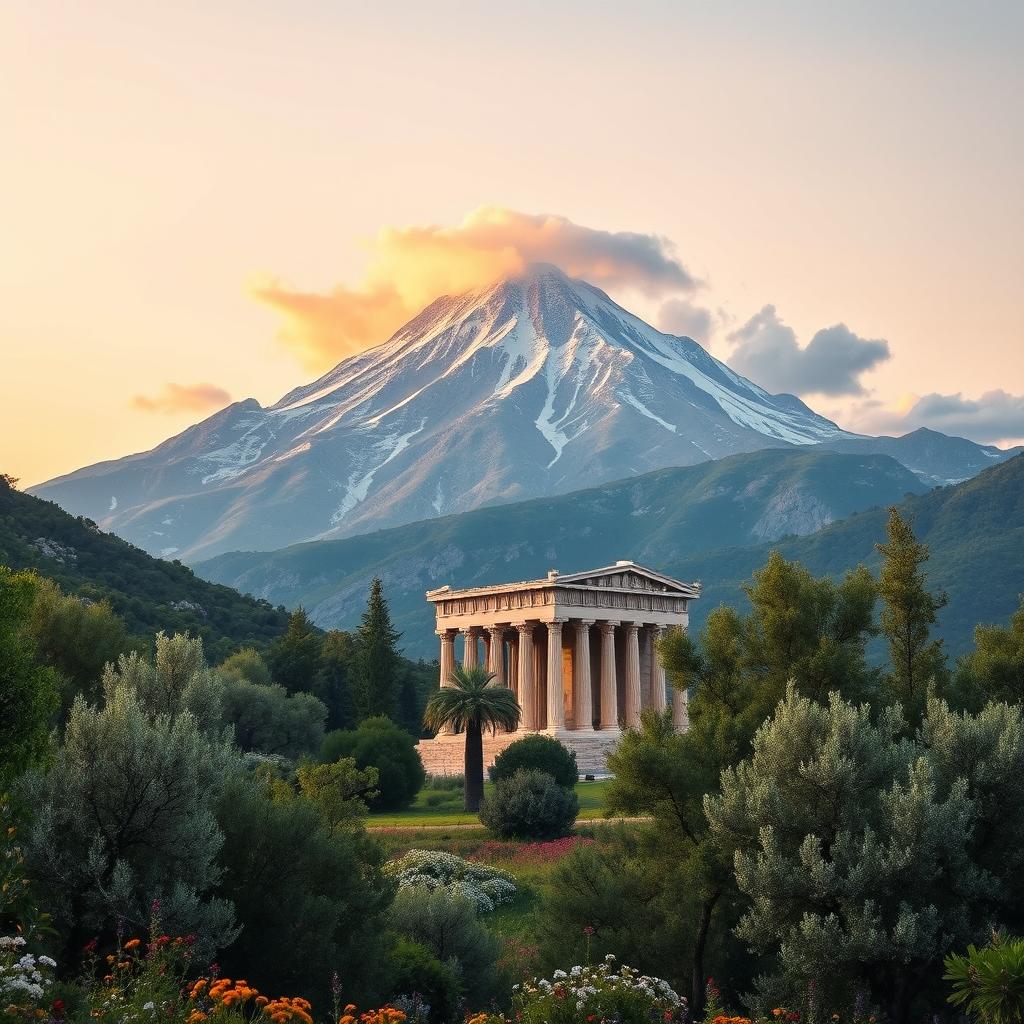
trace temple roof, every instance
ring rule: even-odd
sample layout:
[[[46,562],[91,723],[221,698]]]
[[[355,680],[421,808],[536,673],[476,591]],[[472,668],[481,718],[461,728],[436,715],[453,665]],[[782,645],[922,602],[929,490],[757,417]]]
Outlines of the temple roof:
[[[556,587],[570,589],[595,589],[628,592],[640,591],[669,594],[695,600],[700,596],[701,584],[683,582],[629,560],[620,560],[613,565],[569,574],[562,574],[552,569],[546,577],[540,579],[472,588],[454,589],[447,585],[427,592],[427,601],[435,601],[456,597]]]

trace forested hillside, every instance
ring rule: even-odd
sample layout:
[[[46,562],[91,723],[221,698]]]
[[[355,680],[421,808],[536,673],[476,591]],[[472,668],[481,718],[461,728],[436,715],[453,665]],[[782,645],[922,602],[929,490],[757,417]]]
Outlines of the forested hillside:
[[[927,567],[931,587],[948,591],[949,605],[939,613],[939,629],[952,653],[963,653],[970,644],[976,623],[1005,623],[1016,608],[1024,586],[1019,563],[1024,546],[1024,455],[1019,455],[963,483],[907,498],[900,506],[918,536],[929,547],[931,556]],[[742,584],[765,562],[771,549],[777,549],[785,558],[800,561],[815,575],[836,575],[861,562],[874,569],[881,561],[874,545],[884,537],[886,511],[878,508],[855,514],[807,537],[785,539],[778,543],[716,551],[672,562],[666,569],[687,579],[702,579],[705,591],[694,618],[699,622],[718,603],[743,604]]]
[[[183,564],[158,559],[111,534],[101,532],[91,520],[70,516],[55,504],[18,491],[7,478],[0,476],[0,563],[15,569],[32,569],[57,582],[65,592],[96,601],[107,600],[132,634],[149,637],[161,630],[171,633],[188,631],[202,637],[210,660],[220,660],[242,645],[264,647],[284,632],[289,618],[284,608],[242,595],[227,586],[209,583]]]

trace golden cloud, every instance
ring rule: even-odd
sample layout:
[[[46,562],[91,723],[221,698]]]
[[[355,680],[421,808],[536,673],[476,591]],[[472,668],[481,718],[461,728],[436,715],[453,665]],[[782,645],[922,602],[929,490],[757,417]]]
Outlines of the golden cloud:
[[[341,285],[325,293],[300,291],[273,280],[252,287],[254,297],[277,311],[283,319],[279,339],[311,369],[321,370],[342,358],[382,342],[433,299],[482,287],[538,261],[552,263],[568,274],[607,289],[628,288],[653,296],[693,291],[698,284],[676,257],[669,241],[657,235],[626,232],[611,232],[582,226],[558,215],[532,215],[490,205],[470,213],[458,226],[386,227],[369,244],[369,260],[363,284],[356,289]]]
[[[173,413],[186,411],[195,412],[224,407],[231,402],[231,396],[227,391],[211,383],[200,383],[192,385],[184,385],[168,382],[156,396],[136,395],[132,400],[132,407],[138,410],[148,412]]]

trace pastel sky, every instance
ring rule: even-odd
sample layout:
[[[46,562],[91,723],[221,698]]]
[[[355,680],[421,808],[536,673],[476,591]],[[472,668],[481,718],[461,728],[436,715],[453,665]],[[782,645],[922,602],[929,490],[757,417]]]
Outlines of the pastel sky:
[[[30,484],[99,460],[148,448],[233,399],[274,400],[363,345],[375,343],[439,290],[467,287],[533,259],[548,259],[590,278],[656,325],[688,334],[771,390],[799,391],[814,408],[854,430],[898,432],[924,424],[987,442],[1024,439],[1024,6],[1018,0],[712,3],[521,0],[515,3],[188,2],[14,0],[0,6],[0,381],[0,468]]]

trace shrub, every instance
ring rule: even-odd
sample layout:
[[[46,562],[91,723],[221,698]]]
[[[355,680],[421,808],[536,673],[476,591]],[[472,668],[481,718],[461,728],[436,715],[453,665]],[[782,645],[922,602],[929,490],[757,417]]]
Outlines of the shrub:
[[[371,800],[370,808],[380,810],[392,810],[404,808],[411,804],[425,781],[426,775],[413,738],[389,719],[384,716],[364,720],[356,730],[331,732],[325,738],[321,751],[321,761],[332,762],[344,757],[353,757],[359,769],[374,767],[378,770],[378,795]]]
[[[502,838],[529,838],[548,839],[563,836],[572,829],[578,810],[578,800],[574,791],[560,786],[549,774],[534,770],[519,770],[513,777],[497,782],[491,795],[483,801],[480,812],[480,819],[485,826]]]
[[[432,1024],[439,1024],[454,1018],[460,996],[460,982],[453,968],[439,959],[428,946],[405,938],[399,938],[389,958],[391,968],[390,989],[398,995],[391,1002],[404,1010],[407,1002],[415,1004],[409,1007],[427,1017]],[[424,1005],[415,1006],[416,996],[423,1000]],[[406,1010],[408,1017],[416,1016]]]
[[[647,1024],[651,1021],[680,1022],[686,1019],[686,1002],[663,980],[645,975],[625,965],[618,966],[610,953],[600,966],[574,966],[570,971],[556,970],[550,979],[537,979],[514,987],[514,1013],[512,1019],[523,1024],[576,1024],[580,1021],[612,1020],[625,1024]],[[508,1024],[505,1015],[478,1014],[469,1018],[466,1024]]]
[[[431,892],[442,888],[450,895],[462,896],[469,899],[479,913],[489,913],[497,906],[514,900],[517,889],[514,878],[508,873],[495,868],[469,861],[444,851],[412,850],[403,856],[386,864],[385,873],[396,879],[400,889],[421,885]]]
[[[949,998],[949,1002],[962,1008],[972,1016],[988,1024],[1012,1024],[1021,1020],[1024,1013],[1024,940],[1005,938],[997,933],[990,945],[980,950],[972,945],[968,946],[966,955],[954,954],[946,959],[944,980],[952,982],[953,991]]]
[[[540,734],[531,734],[514,742],[498,755],[489,775],[493,781],[512,778],[518,770],[534,770],[548,773],[561,786],[571,788],[575,786],[579,776],[575,751],[571,750],[554,738]]]
[[[426,946],[444,963],[453,965],[457,971],[462,991],[468,1000],[479,1005],[494,996],[495,965],[502,943],[478,918],[476,908],[470,900],[460,895],[453,895],[442,889],[431,891],[424,886],[410,886],[398,890],[389,912],[389,924],[398,934]]]

